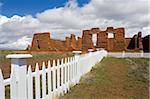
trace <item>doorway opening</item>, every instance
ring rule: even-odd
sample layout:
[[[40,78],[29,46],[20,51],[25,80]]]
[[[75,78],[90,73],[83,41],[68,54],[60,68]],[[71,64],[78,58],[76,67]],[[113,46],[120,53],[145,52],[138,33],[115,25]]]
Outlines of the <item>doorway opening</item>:
[[[94,46],[95,47],[96,47],[97,41],[97,34],[92,33],[94,34],[92,34],[92,39]]]

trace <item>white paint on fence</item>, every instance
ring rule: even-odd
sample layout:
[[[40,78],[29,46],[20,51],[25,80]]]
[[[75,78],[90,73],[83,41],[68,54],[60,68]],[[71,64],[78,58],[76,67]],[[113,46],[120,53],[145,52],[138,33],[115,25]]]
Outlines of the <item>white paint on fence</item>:
[[[128,52],[122,51],[124,52],[109,52],[108,55],[110,57],[123,58],[128,58],[126,57],[133,58],[149,58],[150,57],[150,53],[146,53],[140,52],[142,53],[138,52],[133,52],[135,53]]]
[[[46,73],[45,66],[45,62],[43,62],[42,69],[42,97],[46,97]]]
[[[35,78],[35,97],[36,99],[40,99],[40,92],[41,94],[40,90],[41,92],[40,87],[40,78],[39,67],[38,63],[36,64],[35,75],[36,73]]]
[[[0,69],[0,91],[1,89],[0,99],[4,99],[5,97],[5,91],[4,80],[2,75],[2,71]]]
[[[82,75],[83,75],[91,70],[94,65],[98,62],[102,60],[103,57],[107,56],[107,52],[105,50],[101,50],[96,52],[91,52],[84,55],[80,55],[81,51],[74,52],[76,56],[72,57],[63,59],[57,61],[53,60],[52,65],[52,67],[50,61],[48,61],[48,65],[47,67],[44,61],[42,65],[42,70],[39,70],[39,65],[37,62],[36,65],[35,72],[32,72],[31,66],[28,66],[28,70],[25,62],[25,58],[31,57],[31,55],[24,55],[20,56],[16,55],[8,55],[7,58],[11,58],[12,62],[11,67],[12,65],[11,73],[11,77],[7,79],[5,79],[4,80],[0,69],[0,88],[1,90],[0,95],[0,99],[5,99],[5,86],[10,85],[10,98],[13,99],[34,99],[32,98],[39,99],[52,99],[57,98],[57,96],[63,95],[69,91],[71,86],[73,86],[78,83]],[[48,89],[48,94],[47,92]]]
[[[28,88],[27,92],[28,90],[28,99],[33,99],[33,80],[32,73],[31,66],[29,66],[28,69],[27,82],[27,87],[28,85],[27,90]]]
[[[52,99],[52,91],[51,82],[52,84],[51,75],[51,64],[49,60],[48,63],[48,78],[47,76],[48,80],[48,97],[51,99]]]

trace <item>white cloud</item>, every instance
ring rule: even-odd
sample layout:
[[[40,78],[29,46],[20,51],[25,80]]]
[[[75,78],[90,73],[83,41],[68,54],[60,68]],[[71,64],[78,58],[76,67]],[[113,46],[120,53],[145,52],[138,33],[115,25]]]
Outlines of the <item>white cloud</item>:
[[[0,44],[0,48],[7,49],[21,49],[25,48],[30,44],[31,40],[31,38],[26,37],[28,36],[23,36],[23,37],[19,39],[16,41],[7,43],[2,45],[3,44]]]
[[[0,16],[0,25],[4,24],[5,23],[9,21],[7,20],[11,20],[5,16]]]
[[[78,4],[74,1],[76,0],[71,0],[73,1],[69,1],[64,7],[49,9],[48,9],[43,12],[39,13],[37,13],[35,18],[30,15],[24,16],[23,17],[15,15],[13,17],[9,18],[5,16],[0,16],[0,48],[5,48],[2,46],[8,47],[6,46],[12,44],[16,44],[15,48],[20,48],[24,49],[26,46],[27,42],[29,43],[28,39],[24,39],[25,44],[21,43],[16,43],[16,41],[21,39],[24,37],[29,38],[31,39],[34,33],[39,32],[43,32],[47,31],[51,32],[51,36],[54,38],[63,38],[67,35],[68,37],[70,33],[76,33],[76,35],[81,36],[82,32],[81,30],[83,29],[87,29],[93,27],[99,27],[105,30],[107,26],[121,27],[125,27],[126,29],[126,36],[132,36],[139,31],[142,31],[144,36],[148,34],[149,27],[148,26],[150,15],[148,12],[148,0],[131,0],[127,1],[123,0],[92,0],[87,4],[82,7],[78,7]]]

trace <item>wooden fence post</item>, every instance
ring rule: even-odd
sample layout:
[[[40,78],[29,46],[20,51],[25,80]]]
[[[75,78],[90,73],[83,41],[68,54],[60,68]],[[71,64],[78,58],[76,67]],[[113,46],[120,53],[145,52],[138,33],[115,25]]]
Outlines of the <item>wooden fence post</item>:
[[[9,85],[12,87],[10,88],[14,88],[16,89],[11,89],[11,91],[16,90],[16,92],[10,92],[14,94],[11,94],[12,98],[10,99],[14,98],[12,99],[27,99],[27,66],[26,59],[32,57],[32,55],[28,54],[10,54],[12,55],[7,55],[6,58],[10,58],[11,60],[11,72],[13,72],[16,79],[16,82],[12,83],[12,84],[16,83],[15,87],[14,85]]]

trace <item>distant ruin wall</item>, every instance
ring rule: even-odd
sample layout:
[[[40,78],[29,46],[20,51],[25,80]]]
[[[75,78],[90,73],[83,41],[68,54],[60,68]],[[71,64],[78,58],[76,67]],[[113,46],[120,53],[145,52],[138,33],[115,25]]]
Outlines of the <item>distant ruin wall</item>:
[[[78,50],[76,49],[82,50],[81,45],[82,47],[82,40],[80,37],[78,41],[77,41],[75,36],[73,33],[70,38],[68,37],[66,37],[66,40],[62,41],[64,40],[59,40],[50,38],[50,33],[47,32],[43,33],[38,33],[34,34],[31,46],[30,47],[29,49],[29,45],[27,49],[27,50],[32,51],[49,51],[56,52],[63,51],[61,52],[69,51]],[[78,42],[78,46],[77,45]],[[79,46],[79,48],[77,47]]]
[[[88,51],[88,49],[93,49],[94,47],[92,40],[92,35],[90,30],[83,30],[82,41],[82,50],[84,51]]]
[[[50,33],[37,33],[35,34],[34,34],[31,46],[30,50],[33,51],[47,51],[47,50],[51,51],[52,49],[52,45],[54,44],[50,44]]]
[[[143,49],[144,52],[150,52],[150,35],[148,35],[144,37],[142,41]]]
[[[107,29],[105,30],[101,30],[98,28],[94,28],[87,30],[83,30],[82,37],[77,37],[73,34],[72,33],[70,37],[66,37],[66,39],[64,40],[58,40],[50,38],[50,33],[46,32],[47,33],[38,33],[34,34],[33,40],[31,46],[28,46],[27,50],[32,51],[48,51],[59,52],[59,51],[63,52],[77,50],[81,50],[87,52],[89,48],[94,50],[97,48],[103,48],[110,52],[123,51],[139,51],[143,50],[145,51],[149,51],[149,45],[148,39],[149,41],[149,36],[142,39],[142,33],[140,32],[132,37],[133,38],[125,38],[125,29],[121,27],[119,28],[107,27]],[[97,35],[96,42],[96,47],[93,43],[93,39],[92,38],[93,34],[95,34]],[[109,37],[111,33],[112,37]]]

